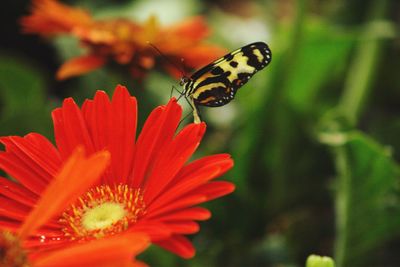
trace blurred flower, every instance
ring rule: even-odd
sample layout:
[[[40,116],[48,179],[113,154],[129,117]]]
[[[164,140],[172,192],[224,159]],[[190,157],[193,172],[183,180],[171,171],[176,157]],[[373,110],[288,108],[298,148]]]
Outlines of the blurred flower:
[[[175,77],[181,76],[182,72],[173,65],[181,66],[185,70],[198,68],[225,54],[225,50],[217,46],[202,42],[211,32],[202,17],[193,17],[177,24],[166,27],[161,26],[156,17],[150,17],[145,23],[141,24],[126,19],[96,20],[83,10],[64,5],[55,0],[34,0],[32,14],[21,19],[24,32],[39,34],[43,36],[52,36],[62,34],[69,34],[79,39],[88,50],[88,54],[71,59],[63,64],[57,72],[57,79],[64,79],[86,73],[103,66],[107,61],[112,60],[122,65],[126,65],[134,77],[140,78],[156,65],[157,60],[161,57],[150,44],[158,48],[174,65],[163,59],[159,60],[159,64]]]
[[[8,182],[7,186],[13,188],[14,194],[6,201],[0,202],[0,210],[8,210],[0,219],[0,226],[15,230],[28,213],[30,207],[34,206],[46,185],[54,174],[77,146],[83,145],[90,154],[107,148],[111,155],[111,163],[97,184],[80,195],[78,201],[66,208],[60,217],[56,218],[39,229],[37,238],[29,240],[29,247],[46,247],[62,246],[75,242],[95,239],[128,232],[137,231],[147,233],[153,242],[185,258],[193,257],[195,251],[191,243],[184,235],[196,233],[200,227],[194,220],[207,220],[211,215],[207,209],[193,206],[230,193],[234,190],[234,185],[224,181],[210,181],[225,173],[234,165],[229,155],[223,154],[208,156],[190,163],[187,162],[199,145],[206,128],[205,123],[188,125],[175,135],[183,111],[174,98],[167,105],[158,107],[151,113],[144,125],[142,131],[136,141],[137,113],[136,99],[130,96],[125,87],[117,86],[111,101],[102,90],[96,93],[94,100],[87,100],[80,109],[71,98],[65,100],[62,107],[54,110],[52,114],[54,123],[57,148],[41,135],[31,134],[25,137],[4,137],[0,139],[7,151],[0,153],[0,167],[21,184]]]
[[[78,148],[66,161],[59,173],[55,175],[46,188],[42,190],[40,198],[36,195],[36,199],[31,195],[35,193],[28,191],[23,185],[31,181],[20,178],[21,186],[4,178],[0,178],[1,216],[3,218],[0,227],[0,266],[28,267],[75,266],[144,266],[139,262],[134,262],[132,257],[142,251],[150,244],[147,235],[139,233],[126,234],[79,244],[75,244],[57,249],[45,251],[24,250],[24,243],[29,243],[36,230],[75,201],[78,196],[92,186],[100,177],[110,162],[110,154],[104,150],[86,158],[82,148]],[[25,138],[31,141],[45,141],[32,133]],[[40,162],[41,158],[38,154],[31,150],[31,159]],[[9,228],[7,224],[16,226],[16,223],[22,221],[22,225],[13,228],[13,232],[3,230]],[[47,171],[54,172],[49,163]],[[24,153],[15,153],[15,156],[20,155]],[[29,152],[27,146],[25,152]],[[32,169],[33,174],[36,171]]]

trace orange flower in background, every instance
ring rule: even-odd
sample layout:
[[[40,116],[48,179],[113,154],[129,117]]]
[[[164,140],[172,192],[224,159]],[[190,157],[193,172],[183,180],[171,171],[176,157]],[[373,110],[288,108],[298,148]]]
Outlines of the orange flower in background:
[[[144,264],[133,260],[133,256],[144,250],[149,244],[148,236],[140,233],[131,233],[74,245],[62,247],[63,248],[44,251],[27,250],[23,248],[25,243],[29,243],[34,236],[35,230],[44,224],[50,219],[61,212],[75,201],[77,197],[93,185],[100,177],[110,162],[110,154],[105,151],[101,151],[87,158],[84,155],[84,151],[78,148],[66,161],[59,173],[55,175],[36,202],[32,202],[32,193],[22,186],[4,178],[0,178],[1,215],[3,223],[0,228],[0,266],[50,267],[55,266],[144,266]],[[3,230],[8,228],[6,224],[14,224],[22,219],[21,209],[26,210],[32,208],[32,204],[36,204],[31,211],[25,214],[21,226],[13,229],[14,233]],[[25,138],[31,141],[40,141],[41,137],[31,134]],[[32,160],[40,161],[41,157],[30,149]],[[55,172],[49,163],[47,171]],[[21,185],[30,181],[22,179]],[[16,152],[16,156],[22,154]]]
[[[34,0],[32,14],[21,20],[24,32],[38,34],[44,36],[51,36],[63,34],[69,34],[79,39],[84,47],[88,48],[88,54],[71,59],[63,64],[57,72],[57,78],[61,80],[86,73],[101,67],[108,61],[114,61],[122,65],[126,65],[134,77],[139,78],[143,77],[150,69],[154,68],[157,63],[175,77],[182,75],[179,70],[164,59],[158,60],[161,56],[148,44],[150,43],[157,47],[171,61],[185,70],[190,70],[198,68],[225,54],[225,50],[217,46],[202,42],[211,32],[202,17],[195,17],[171,26],[162,26],[155,17],[151,17],[142,24],[125,19],[101,20],[96,20],[83,10],[62,4],[55,0]]]
[[[199,145],[206,128],[205,123],[188,125],[176,134],[182,111],[175,99],[171,99],[167,105],[158,107],[150,114],[136,141],[137,115],[137,100],[131,96],[125,87],[117,86],[112,100],[102,91],[98,91],[93,100],[87,100],[80,109],[71,98],[65,100],[62,107],[54,110],[53,115],[57,148],[41,135],[31,134],[25,137],[2,137],[0,141],[5,145],[6,151],[0,153],[0,167],[19,182],[19,184],[2,179],[0,197],[7,199],[0,202],[0,227],[15,231],[41,196],[46,185],[54,174],[78,146],[83,146],[89,154],[106,149],[111,154],[111,164],[96,184],[81,194],[76,202],[65,209],[60,216],[47,223],[38,230],[36,238],[32,238],[25,245],[30,248],[44,248],[61,247],[78,242],[83,242],[133,232],[142,232],[148,235],[152,242],[185,258],[193,257],[195,251],[191,243],[184,235],[196,233],[200,227],[195,221],[208,219],[211,215],[209,211],[196,205],[230,193],[234,190],[234,185],[225,181],[211,181],[223,174],[233,166],[233,162],[228,154],[220,154],[206,157],[187,163]],[[6,195],[3,187],[12,188],[13,195]]]

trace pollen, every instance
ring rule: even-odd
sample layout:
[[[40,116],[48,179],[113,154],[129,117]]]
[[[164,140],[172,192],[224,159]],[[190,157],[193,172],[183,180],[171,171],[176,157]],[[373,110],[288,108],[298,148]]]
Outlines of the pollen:
[[[125,185],[120,184],[115,186],[103,185],[92,188],[83,195],[63,213],[59,221],[63,226],[64,235],[72,240],[87,240],[101,238],[105,236],[116,234],[125,231],[131,226],[135,224],[139,218],[145,214],[146,210],[141,189],[135,189]]]

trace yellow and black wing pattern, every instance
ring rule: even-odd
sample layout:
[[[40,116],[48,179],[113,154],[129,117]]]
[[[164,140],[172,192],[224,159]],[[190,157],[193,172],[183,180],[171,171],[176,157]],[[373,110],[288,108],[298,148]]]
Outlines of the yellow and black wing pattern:
[[[215,107],[222,106],[228,103],[234,98],[237,91],[243,85],[257,72],[261,70],[271,62],[272,55],[268,45],[262,42],[255,42],[242,47],[228,54],[197,71],[189,78],[184,83],[184,93],[191,101],[196,106],[202,106]]]

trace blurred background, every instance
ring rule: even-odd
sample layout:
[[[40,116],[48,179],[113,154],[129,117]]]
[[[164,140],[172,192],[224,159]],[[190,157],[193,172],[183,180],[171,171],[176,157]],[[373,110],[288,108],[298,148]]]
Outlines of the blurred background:
[[[272,63],[240,89],[234,101],[223,107],[201,109],[208,130],[196,156],[226,152],[232,154],[236,166],[223,178],[233,181],[237,188],[235,193],[206,205],[213,213],[212,219],[201,223],[201,231],[192,237],[197,253],[194,259],[184,260],[153,246],[140,257],[152,266],[303,266],[310,253],[333,256],[338,266],[400,266],[400,195],[398,162],[400,158],[400,44],[399,35],[400,1],[391,0],[263,0],[222,0],[206,1],[184,0],[68,0],[60,3],[86,9],[95,19],[125,18],[142,24],[152,14],[165,26],[196,15],[203,16],[212,32],[207,40],[230,51],[254,41],[263,41],[269,44],[273,55]],[[125,85],[138,99],[141,124],[153,108],[168,101],[172,86],[179,88],[179,81],[155,66],[139,81],[119,66],[108,64],[90,73],[60,81],[55,78],[57,70],[68,58],[86,53],[78,39],[67,34],[45,39],[35,34],[23,34],[19,20],[30,13],[32,3],[27,0],[5,1],[0,11],[1,26],[0,57],[0,135],[24,135],[30,132],[38,132],[53,138],[50,110],[60,105],[63,98],[71,96],[79,103],[93,97],[95,90],[101,89],[112,93],[117,83]],[[182,99],[186,115],[191,110]]]

